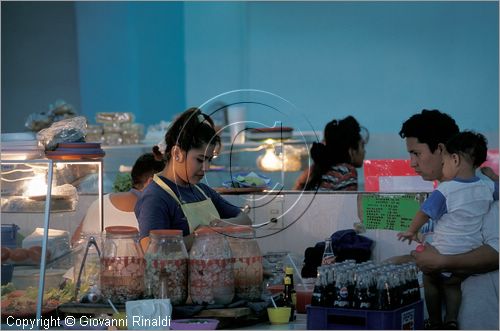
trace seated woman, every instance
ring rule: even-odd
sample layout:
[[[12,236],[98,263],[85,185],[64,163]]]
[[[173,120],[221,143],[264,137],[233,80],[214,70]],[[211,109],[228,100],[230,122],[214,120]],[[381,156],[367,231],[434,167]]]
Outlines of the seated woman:
[[[134,210],[138,198],[144,189],[152,180],[154,174],[164,169],[164,162],[156,160],[153,153],[145,153],[136,160],[132,168],[131,173],[132,188],[127,192],[110,193],[103,196],[103,215],[106,226],[122,225],[138,227],[138,225]],[[98,233],[101,225],[99,224],[100,216],[99,200],[95,200],[89,207],[85,216],[73,235],[72,242],[78,241],[82,235]]]
[[[352,116],[348,116],[341,120],[333,120],[325,125],[323,143],[313,143],[310,153],[312,159],[314,163],[310,168],[305,170],[298,178],[294,186],[294,190],[348,191],[358,191],[358,177],[356,168],[362,167],[365,154],[365,146],[369,139],[369,134],[367,129],[360,126],[356,119]]]
[[[208,169],[216,148],[220,143],[220,138],[216,133],[211,118],[196,108],[190,108],[179,116],[172,124],[165,136],[165,153],[163,157],[167,165],[161,173],[154,176],[153,181],[144,191],[136,205],[135,212],[139,223],[140,237],[146,237],[152,229],[175,229],[182,230],[188,249],[190,248],[193,233],[196,228],[202,225],[223,226],[229,224],[251,225],[251,219],[237,207],[228,202],[210,187],[200,182]],[[157,147],[153,151],[158,152]]]

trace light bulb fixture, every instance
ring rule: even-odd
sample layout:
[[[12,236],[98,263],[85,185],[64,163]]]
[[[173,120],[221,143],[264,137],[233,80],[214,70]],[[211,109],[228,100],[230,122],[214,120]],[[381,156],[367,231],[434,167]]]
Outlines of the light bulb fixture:
[[[25,188],[24,195],[25,197],[38,196],[46,195],[47,191],[47,186],[46,179],[44,174],[37,174],[29,181],[25,184]]]
[[[283,161],[281,156],[276,155],[275,148],[273,144],[267,144],[266,147],[265,154],[258,157],[257,160],[257,165],[260,170],[267,171],[281,171],[283,167]]]

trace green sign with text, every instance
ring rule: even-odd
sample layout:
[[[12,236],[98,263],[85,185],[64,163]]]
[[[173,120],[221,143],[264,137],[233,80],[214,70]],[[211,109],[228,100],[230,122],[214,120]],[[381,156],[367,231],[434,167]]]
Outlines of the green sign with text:
[[[420,203],[419,194],[389,195],[369,195],[362,195],[363,223],[366,229],[379,229],[401,231],[406,230],[420,207]]]

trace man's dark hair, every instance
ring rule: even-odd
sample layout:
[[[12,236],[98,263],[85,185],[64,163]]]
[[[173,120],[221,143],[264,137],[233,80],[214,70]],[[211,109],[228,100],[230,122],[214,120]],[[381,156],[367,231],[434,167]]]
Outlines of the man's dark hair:
[[[451,137],[459,133],[459,128],[454,119],[449,115],[438,110],[430,110],[424,109],[421,113],[413,115],[407,120],[403,124],[399,134],[403,138],[417,138],[419,142],[427,144],[431,152],[434,152],[439,144],[441,143],[445,144]]]
[[[446,144],[446,149],[448,153],[453,154],[457,154],[463,157],[468,158],[475,168],[479,167],[482,163],[486,161],[487,155],[487,140],[482,134],[471,131],[463,131],[453,136]]]
[[[142,189],[147,180],[155,174],[163,170],[165,164],[164,161],[159,161],[155,159],[153,153],[145,153],[138,158],[134,164],[132,168],[131,174],[132,182],[132,187],[136,189]]]

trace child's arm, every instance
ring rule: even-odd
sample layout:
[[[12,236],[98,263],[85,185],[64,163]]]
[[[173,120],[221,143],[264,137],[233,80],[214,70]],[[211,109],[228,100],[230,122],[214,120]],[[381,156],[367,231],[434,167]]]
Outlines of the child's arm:
[[[416,214],[409,227],[406,232],[401,232],[397,234],[398,239],[403,241],[408,240],[408,243],[411,244],[412,240],[417,241],[417,234],[420,228],[429,220],[429,216],[420,210],[416,213]]]

